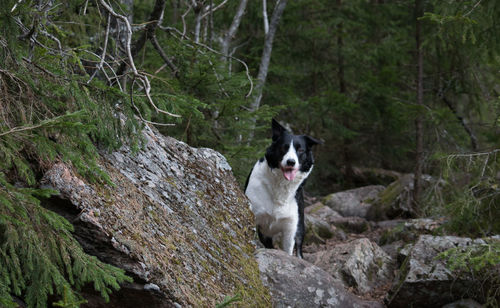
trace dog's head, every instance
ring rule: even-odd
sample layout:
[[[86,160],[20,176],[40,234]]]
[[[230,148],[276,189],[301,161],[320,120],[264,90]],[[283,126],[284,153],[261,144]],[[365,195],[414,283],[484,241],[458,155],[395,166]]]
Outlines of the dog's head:
[[[291,181],[295,178],[298,172],[306,173],[310,171],[313,165],[314,161],[312,153],[312,147],[317,144],[321,144],[322,142],[306,135],[294,135],[290,133],[274,119],[272,121],[272,144],[268,147],[265,155],[268,165],[272,168],[280,168],[286,180]]]

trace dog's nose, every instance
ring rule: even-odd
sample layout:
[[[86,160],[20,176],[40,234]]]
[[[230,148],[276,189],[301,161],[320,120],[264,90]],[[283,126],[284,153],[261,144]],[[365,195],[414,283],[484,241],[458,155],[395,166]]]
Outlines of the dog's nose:
[[[296,164],[295,160],[291,159],[288,159],[286,162],[287,166],[293,166],[291,167],[295,166],[295,162]]]

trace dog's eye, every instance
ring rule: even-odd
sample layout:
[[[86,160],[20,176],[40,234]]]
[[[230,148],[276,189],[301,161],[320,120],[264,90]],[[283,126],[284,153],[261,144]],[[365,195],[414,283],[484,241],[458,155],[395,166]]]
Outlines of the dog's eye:
[[[288,151],[289,147],[290,146],[286,144],[282,146],[282,149],[284,152]]]
[[[297,153],[300,154],[304,153],[304,149],[300,148],[298,150],[297,148]]]

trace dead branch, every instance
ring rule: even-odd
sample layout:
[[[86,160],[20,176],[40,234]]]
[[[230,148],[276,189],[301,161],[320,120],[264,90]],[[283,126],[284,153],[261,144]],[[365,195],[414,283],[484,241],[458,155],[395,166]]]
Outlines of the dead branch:
[[[100,2],[108,12],[116,18],[121,20],[125,24],[127,29],[126,42],[126,46],[125,46],[130,68],[131,68],[134,77],[141,81],[146,95],[149,102],[157,113],[162,113],[174,117],[180,117],[180,115],[174,114],[167,111],[161,109],[156,106],[150,95],[151,87],[149,80],[144,74],[140,74],[137,69],[134,62],[131,46],[132,29],[129,20],[123,15],[116,13],[112,7],[104,0],[100,0]],[[157,3],[165,1],[159,0]],[[163,16],[163,10],[160,15]]]
[[[157,40],[156,36],[154,33],[153,35],[150,39],[153,46],[157,51],[165,62],[165,63],[172,71],[175,77],[177,78],[179,77],[179,73],[178,69],[175,65],[167,56]]]
[[[104,44],[102,55],[101,55],[99,64],[97,65],[95,70],[90,78],[87,82],[87,84],[91,82],[92,80],[96,75],[98,71],[103,69],[104,60],[106,56],[107,51],[107,47],[109,35],[111,19],[111,15],[109,13],[108,15],[106,29],[105,35]],[[108,82],[110,82],[109,78],[106,76],[108,78]]]

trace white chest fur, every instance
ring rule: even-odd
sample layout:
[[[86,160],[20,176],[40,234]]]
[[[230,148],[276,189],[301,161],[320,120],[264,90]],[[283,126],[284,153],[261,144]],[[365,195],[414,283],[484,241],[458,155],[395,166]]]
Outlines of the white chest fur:
[[[286,180],[279,168],[271,169],[265,160],[256,163],[250,176],[247,188],[245,192],[251,203],[251,209],[254,214],[258,228],[265,235],[273,238],[281,233],[282,237],[283,249],[292,255],[295,234],[297,230],[298,220],[298,205],[295,198],[296,192],[300,185],[307,177],[311,170],[305,173],[299,171],[296,177],[291,181]]]

